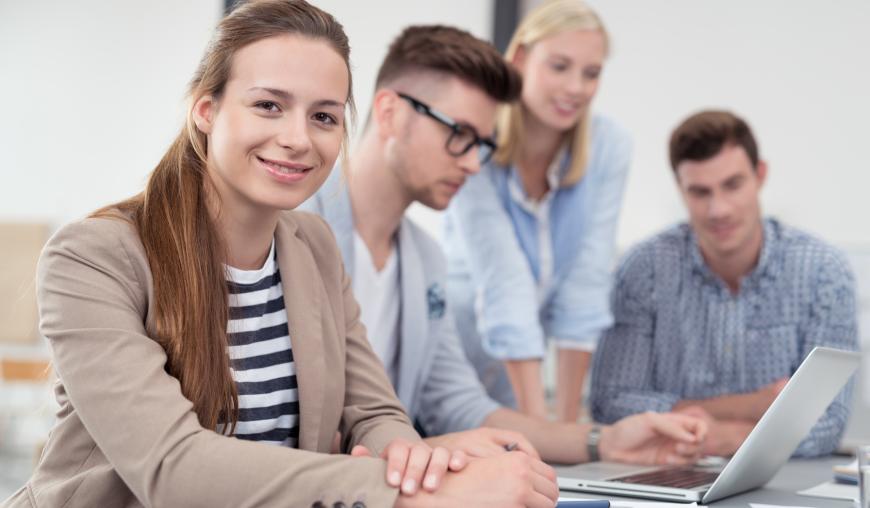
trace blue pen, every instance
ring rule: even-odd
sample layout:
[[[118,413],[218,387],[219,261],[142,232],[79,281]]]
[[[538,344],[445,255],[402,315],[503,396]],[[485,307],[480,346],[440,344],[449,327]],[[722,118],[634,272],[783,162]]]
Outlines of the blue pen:
[[[610,508],[610,500],[562,500],[557,503],[556,508]]]

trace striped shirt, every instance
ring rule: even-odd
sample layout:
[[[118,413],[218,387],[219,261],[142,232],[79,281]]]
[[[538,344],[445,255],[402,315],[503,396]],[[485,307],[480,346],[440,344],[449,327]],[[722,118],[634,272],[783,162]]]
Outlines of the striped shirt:
[[[231,369],[239,395],[239,420],[234,433],[237,438],[292,447],[296,447],[299,433],[299,413],[297,383],[280,275],[275,256],[274,240],[270,252],[263,267],[258,270],[242,270],[227,266],[229,297],[229,311],[228,334]]]

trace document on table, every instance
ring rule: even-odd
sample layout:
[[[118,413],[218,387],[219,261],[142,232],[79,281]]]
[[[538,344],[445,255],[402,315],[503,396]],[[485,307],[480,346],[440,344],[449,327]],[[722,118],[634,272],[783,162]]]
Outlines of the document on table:
[[[811,507],[802,506],[782,505],[774,505],[766,504],[750,503],[750,508],[813,508]]]
[[[610,508],[670,508],[681,507],[686,508],[699,507],[698,503],[679,503],[657,502],[644,501],[622,500],[610,500]],[[560,497],[558,500],[560,507],[562,502],[579,501],[581,498],[576,498]]]
[[[797,506],[777,504],[767,504],[749,503],[749,508],[814,508],[811,506]]]
[[[858,499],[859,495],[858,486],[833,482],[829,481],[808,489],[796,492],[797,494],[805,496],[854,501]]]

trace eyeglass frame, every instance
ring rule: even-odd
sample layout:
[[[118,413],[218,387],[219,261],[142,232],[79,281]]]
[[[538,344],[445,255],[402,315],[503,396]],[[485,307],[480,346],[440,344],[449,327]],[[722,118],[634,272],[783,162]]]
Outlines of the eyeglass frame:
[[[492,157],[498,147],[495,141],[490,137],[483,137],[479,135],[475,127],[465,122],[458,122],[449,116],[421,101],[409,95],[402,92],[395,92],[399,97],[407,101],[417,113],[430,117],[445,126],[449,128],[451,132],[447,139],[445,146],[446,151],[453,157],[460,157],[468,153],[473,146],[478,146],[478,157],[481,164],[486,164]],[[460,129],[468,129],[475,138],[457,153],[450,149],[450,144],[454,137],[460,133]],[[487,148],[489,152],[482,152],[483,147]]]

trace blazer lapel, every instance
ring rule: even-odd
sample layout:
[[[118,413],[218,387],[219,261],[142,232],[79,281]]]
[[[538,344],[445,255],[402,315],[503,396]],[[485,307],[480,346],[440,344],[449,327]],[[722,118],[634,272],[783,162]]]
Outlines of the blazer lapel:
[[[323,302],[322,283],[315,275],[318,271],[308,245],[297,236],[297,225],[289,214],[283,214],[276,229],[276,246],[285,304],[298,385],[300,424],[299,449],[319,450],[320,430],[324,407],[326,366],[322,341],[321,314]]]
[[[407,226],[403,223],[409,219],[403,218],[398,237],[398,248],[400,275],[401,297],[400,326],[400,366],[397,393],[401,401],[412,415],[418,409],[412,406],[417,399],[415,395],[418,387],[425,345],[428,340],[428,315],[426,297],[426,281],[420,255]]]

